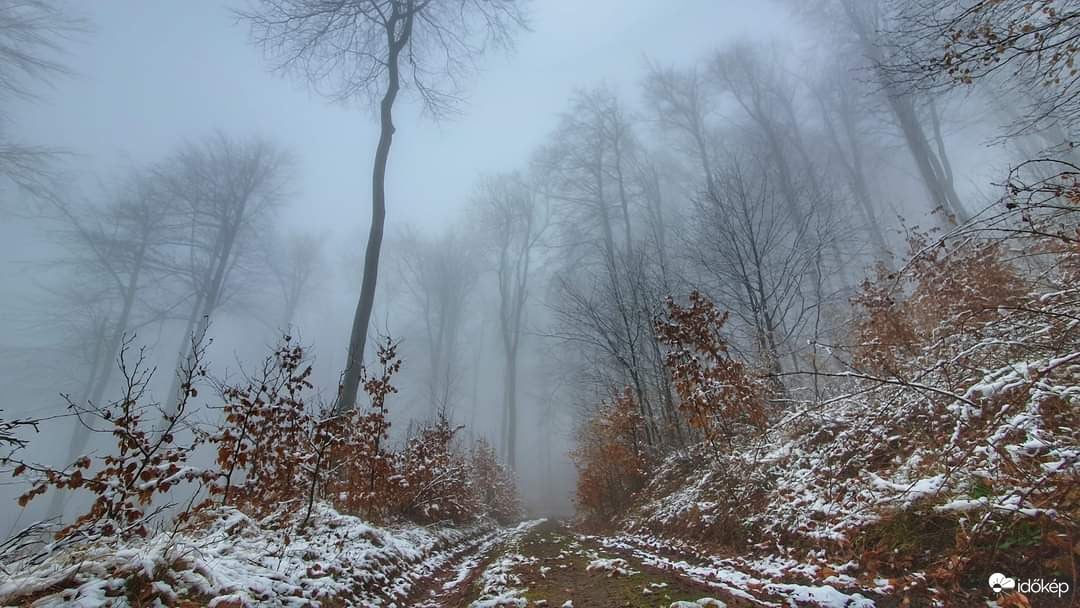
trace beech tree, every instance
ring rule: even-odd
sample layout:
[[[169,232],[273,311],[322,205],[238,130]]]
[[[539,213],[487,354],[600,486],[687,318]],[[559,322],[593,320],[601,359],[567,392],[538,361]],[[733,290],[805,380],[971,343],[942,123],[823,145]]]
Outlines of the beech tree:
[[[748,426],[762,428],[767,424],[766,409],[762,390],[756,378],[746,370],[745,365],[731,356],[729,346],[722,336],[723,326],[728,317],[699,292],[695,291],[688,295],[689,304],[685,307],[668,298],[666,315],[657,321],[657,329],[667,350],[666,361],[681,398],[680,411],[688,420],[691,427],[701,430],[706,441],[710,443],[722,439],[732,446],[742,427]]]
[[[785,196],[773,182],[762,157],[769,153],[767,147],[754,153],[752,145],[743,145],[743,156],[729,155],[714,171],[717,187],[695,197],[692,226],[687,243],[691,267],[699,270],[702,280],[723,306],[732,312],[748,335],[740,345],[754,354],[749,357],[770,374],[779,374],[783,368],[783,358],[794,356],[796,339],[806,336],[807,325],[823,302],[815,281],[820,280],[823,243],[836,236],[821,230],[834,222],[809,188],[797,189],[795,203],[812,211],[798,220],[789,214]]]
[[[713,175],[714,143],[709,131],[708,118],[714,110],[714,92],[699,69],[695,68],[682,70],[668,67],[651,66],[643,86],[646,101],[654,119],[667,136],[683,149],[686,155],[696,160],[703,172],[707,187],[712,187]]]
[[[479,274],[475,250],[463,233],[451,230],[434,239],[428,239],[411,232],[405,235],[400,246],[400,278],[420,317],[428,356],[427,397],[431,416],[445,414],[454,400],[456,389],[462,377],[459,348],[464,327],[468,319],[468,304]]]
[[[518,174],[492,176],[481,184],[476,203],[479,207],[480,216],[489,237],[488,252],[495,268],[499,297],[499,335],[505,361],[504,374],[504,403],[503,444],[506,449],[507,464],[513,469],[516,465],[517,425],[518,420],[517,401],[518,361],[531,276],[535,271],[536,253],[550,222],[550,210],[543,198]]]
[[[284,196],[291,165],[290,156],[269,141],[257,138],[235,139],[219,132],[203,140],[187,144],[160,166],[158,173],[162,186],[176,201],[176,212],[186,223],[183,240],[178,242],[176,267],[183,272],[188,283],[186,298],[190,306],[176,369],[190,365],[192,336],[201,343],[209,325],[211,316],[219,310],[236,279],[238,261],[250,245],[256,221],[268,217]],[[170,412],[180,398],[178,380],[174,380],[166,410]]]
[[[575,497],[575,504],[586,513],[589,523],[604,525],[617,515],[633,494],[645,485],[649,461],[641,438],[644,422],[637,410],[632,390],[626,389],[618,394],[609,402],[602,402],[582,424],[578,448],[571,455],[578,472],[578,480]]]
[[[362,0],[351,2],[336,0],[253,0],[251,8],[240,13],[251,25],[251,37],[272,59],[275,70],[300,74],[319,92],[338,102],[360,100],[379,107],[380,133],[372,170],[372,219],[366,248],[361,290],[353,321],[346,363],[336,407],[340,410],[354,408],[359,387],[368,328],[373,308],[386,213],[385,177],[394,133],[393,108],[399,93],[406,89],[416,94],[428,112],[438,117],[452,110],[460,96],[462,79],[490,43],[508,45],[512,31],[525,23],[520,1],[489,2],[484,0]]]
[[[879,216],[878,204],[871,193],[872,172],[867,169],[869,147],[862,124],[864,113],[860,111],[859,97],[851,82],[850,68],[842,65],[831,67],[824,77],[813,83],[811,89],[820,111],[828,141],[833,150],[832,158],[839,164],[863,221],[863,226],[880,257],[887,257],[889,250]]]
[[[282,300],[282,309],[279,323],[274,329],[287,330],[293,323],[302,300],[309,292],[318,270],[322,265],[324,254],[322,240],[314,234],[302,233],[293,233],[279,240],[267,241],[272,250],[265,252],[270,271],[279,289]]]
[[[646,294],[645,257],[635,235],[635,213],[642,199],[638,178],[648,175],[640,169],[641,148],[634,131],[634,121],[619,98],[606,86],[577,92],[547,145],[538,156],[536,164],[544,192],[560,205],[559,228],[568,267],[554,278],[557,294],[555,333],[559,338],[591,349],[592,366],[605,372],[594,383],[603,387],[632,385],[646,425],[646,443],[654,442],[652,384],[646,378],[652,343],[650,296]]]
[[[108,191],[109,200],[103,205],[78,206],[54,200],[55,221],[59,223],[58,239],[71,254],[61,261],[72,270],[68,286],[76,290],[74,295],[89,314],[84,316],[85,332],[92,336],[87,379],[81,402],[100,406],[116,369],[115,360],[124,344],[125,336],[130,337],[141,328],[163,319],[163,311],[150,304],[147,292],[153,283],[168,277],[170,273],[165,262],[165,243],[169,237],[168,228],[169,198],[157,188],[149,172],[135,170],[116,189]],[[67,461],[73,461],[84,453],[91,430],[77,423],[72,430]],[[59,517],[63,508],[61,495],[55,492],[49,510],[49,517]],[[95,304],[85,303],[88,292],[94,294]]]
[[[883,32],[893,15],[892,6],[881,0],[831,0],[823,4],[822,14],[833,23],[841,23],[856,50],[863,55],[874,77],[875,83],[897,124],[934,208],[941,207],[957,221],[963,222],[971,217],[956,191],[945,143],[939,125],[933,129],[933,141],[927,132],[921,106],[928,105],[932,122],[940,120],[931,101],[918,91],[899,81],[887,67],[894,61]]]
[[[780,200],[796,224],[804,224],[810,211],[800,204],[797,191],[800,178],[813,175],[813,168],[808,165],[801,139],[801,130],[791,107],[794,92],[779,72],[778,67],[758,48],[742,44],[738,44],[715,55],[709,66],[709,76],[719,89],[733,98],[749,119],[755,133],[759,135],[769,153],[765,157],[773,166],[781,195]]]
[[[563,205],[564,215],[570,222],[583,224],[575,230],[600,231],[600,263],[612,268],[619,253],[627,251],[632,244],[632,229],[629,181],[636,142],[630,118],[623,104],[609,88],[600,88],[577,91],[568,111],[564,112],[550,142],[537,157],[537,166],[545,192]],[[583,251],[582,255],[591,256],[591,252]]]

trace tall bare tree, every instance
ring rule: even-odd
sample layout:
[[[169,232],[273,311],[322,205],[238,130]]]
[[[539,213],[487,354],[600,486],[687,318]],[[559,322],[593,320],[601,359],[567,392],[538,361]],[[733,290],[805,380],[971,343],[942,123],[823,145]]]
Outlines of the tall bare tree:
[[[476,249],[463,232],[450,230],[435,238],[426,238],[414,232],[405,233],[400,244],[400,277],[422,321],[426,348],[428,352],[428,374],[427,378],[429,414],[433,419],[448,412],[454,400],[461,374],[459,345],[467,318],[469,297],[473,294],[479,272]]]
[[[462,76],[471,70],[488,43],[509,44],[511,31],[525,23],[520,1],[491,2],[484,0],[253,0],[251,9],[240,13],[251,23],[252,38],[272,57],[275,69],[302,74],[315,89],[340,102],[360,98],[372,104],[378,99],[380,133],[372,170],[372,219],[366,249],[361,290],[351,330],[346,364],[336,408],[341,411],[355,406],[375,293],[386,213],[385,177],[394,132],[393,107],[400,91],[408,87],[419,96],[428,111],[437,116],[452,110],[460,94]]]
[[[853,89],[850,69],[837,66],[810,87],[819,108],[828,140],[833,150],[833,158],[840,165],[863,221],[863,225],[880,258],[887,257],[889,250],[879,216],[877,205],[870,188],[871,174],[866,168],[868,151],[867,139],[863,131],[858,93]]]
[[[275,329],[285,331],[292,325],[305,295],[310,289],[313,281],[319,269],[323,264],[323,240],[313,234],[301,233],[294,233],[267,243],[272,243],[273,251],[266,251],[266,259],[271,273],[279,289],[282,300],[282,307],[280,319]]]
[[[747,334],[736,341],[760,367],[775,375],[782,371],[785,359],[794,356],[799,338],[807,338],[806,328],[823,302],[815,281],[820,280],[821,249],[827,239],[818,231],[833,224],[832,219],[825,214],[830,206],[816,204],[813,188],[797,188],[798,202],[809,211],[797,219],[787,212],[786,196],[772,180],[768,162],[761,159],[772,151],[766,144],[755,153],[753,145],[739,145],[739,155],[727,154],[714,170],[718,188],[705,191],[695,199],[694,222],[687,244],[692,264],[700,270],[711,294],[734,314]]]
[[[650,69],[643,86],[646,101],[650,108],[652,118],[665,134],[682,149],[685,155],[698,161],[707,187],[713,187],[713,141],[709,131],[708,118],[715,110],[714,90],[697,67],[683,70],[653,65]]]
[[[651,315],[642,287],[643,251],[634,235],[634,213],[644,192],[640,146],[635,135],[631,117],[613,91],[605,86],[577,92],[547,145],[537,157],[536,166],[545,193],[559,203],[562,211],[559,226],[567,268],[554,279],[560,303],[556,305],[557,337],[590,347],[604,362],[598,368],[611,367],[613,377],[606,379],[620,386],[632,384],[643,418],[652,424],[653,395],[646,374],[652,336]],[[655,435],[650,428],[648,440],[651,444]]]
[[[774,168],[782,202],[796,224],[804,224],[809,211],[801,206],[796,184],[802,174],[813,175],[812,167],[800,165],[796,156],[801,130],[788,109],[795,93],[793,88],[780,73],[781,68],[776,61],[771,61],[760,48],[742,44],[737,44],[715,55],[709,67],[709,75],[722,91],[729,94],[748,117],[755,132],[759,134],[769,152],[767,158]]]
[[[190,310],[177,363],[177,370],[191,364],[193,343],[202,343],[212,316],[225,301],[230,286],[236,281],[238,264],[249,247],[257,222],[266,220],[281,201],[286,192],[292,162],[289,155],[268,141],[260,138],[235,139],[219,132],[200,141],[188,143],[159,167],[158,175],[161,185],[176,202],[175,213],[183,217],[186,224],[179,242],[177,267],[183,270],[187,278]],[[180,399],[178,376],[169,393],[166,411],[169,415]]]
[[[958,221],[964,222],[971,216],[956,191],[940,128],[936,129],[934,142],[928,134],[920,110],[923,104],[930,106],[934,102],[898,80],[888,67],[893,61],[884,31],[895,17],[895,7],[899,5],[879,0],[831,0],[823,5],[824,12],[833,23],[843,24],[855,49],[863,55],[873,76],[877,90],[884,98],[891,113],[897,124],[934,208],[939,206]],[[928,107],[931,113],[936,112],[936,108]]]
[[[141,328],[163,319],[163,311],[154,304],[148,292],[171,274],[165,261],[166,244],[172,236],[169,232],[169,199],[157,186],[151,173],[135,169],[118,186],[107,191],[105,204],[76,205],[51,197],[54,224],[58,226],[55,236],[69,254],[56,262],[67,268],[64,293],[70,294],[69,301],[75,301],[88,310],[78,316],[87,320],[82,333],[89,336],[88,377],[80,401],[99,405],[111,383],[117,357],[126,336],[130,337]],[[90,430],[74,423],[65,462],[71,462],[84,453],[90,436]],[[57,491],[49,507],[49,517],[60,517],[63,507],[62,495]]]
[[[550,206],[520,174],[493,175],[481,183],[475,200],[488,241],[488,255],[494,265],[499,295],[499,326],[500,344],[505,358],[503,403],[504,407],[503,439],[502,443],[508,466],[516,468],[518,425],[518,365],[531,277],[536,269],[537,249],[547,230],[550,220]]]
[[[989,85],[997,98],[1007,97],[1014,105],[1005,136],[1038,133],[1050,136],[1058,146],[1077,136],[1076,127],[1080,110],[1080,84],[1075,67],[1078,50],[1076,39],[1080,24],[1080,11],[1073,0],[1000,0],[991,2],[975,0],[906,0],[898,4],[895,18],[886,24],[882,44],[889,52],[880,68],[898,87],[917,92],[936,92],[978,82]]]
[[[563,113],[548,145],[537,154],[536,165],[546,193],[563,205],[565,222],[579,224],[578,230],[599,231],[600,262],[612,268],[620,252],[628,251],[633,241],[630,181],[632,176],[637,145],[630,118],[622,103],[611,89],[604,86],[575,92],[568,111]],[[589,250],[594,241],[587,240]]]

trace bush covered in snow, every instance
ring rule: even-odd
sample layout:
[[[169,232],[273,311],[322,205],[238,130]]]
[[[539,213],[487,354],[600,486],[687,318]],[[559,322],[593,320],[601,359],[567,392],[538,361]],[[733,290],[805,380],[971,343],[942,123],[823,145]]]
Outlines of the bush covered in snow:
[[[702,430],[699,444],[673,452],[641,476],[650,482],[633,496],[634,506],[622,521],[623,526],[750,549],[758,545],[795,551],[824,550],[834,563],[853,562],[863,572],[924,581],[945,598],[963,587],[983,586],[984,572],[1010,569],[1064,574],[1073,573],[1080,494],[1080,260],[1075,222],[1062,228],[1056,224],[1029,231],[1028,238],[1001,238],[995,231],[975,225],[936,241],[917,233],[911,238],[912,258],[901,271],[882,270],[854,296],[850,344],[833,346],[832,359],[811,373],[820,384],[816,398],[769,404],[767,433],[726,433],[725,449],[717,450],[715,436]],[[716,402],[711,412],[702,407],[712,403],[703,389],[680,396],[693,428],[714,429],[753,419]],[[687,374],[685,357],[669,358],[676,383]],[[797,388],[809,373],[792,377],[769,377]],[[694,319],[669,320],[672,326]],[[1024,221],[1035,226],[1038,215]]]
[[[447,550],[487,532],[484,526],[432,529],[415,527],[377,528],[358,518],[340,514],[325,505],[317,505],[302,532],[295,532],[302,514],[293,514],[286,525],[266,524],[232,508],[215,508],[198,514],[187,529],[177,535],[157,534],[145,539],[99,539],[79,546],[77,550],[57,552],[43,561],[8,563],[12,575],[0,582],[0,605],[73,606],[175,606],[180,599],[212,607],[301,606],[334,599],[333,605],[366,607],[387,606],[409,594],[413,586],[453,553]]]
[[[286,335],[258,372],[233,385],[219,385],[221,421],[209,427],[191,422],[188,408],[208,374],[202,362],[205,349],[194,343],[190,362],[179,371],[181,396],[175,408],[163,410],[149,400],[146,389],[152,374],[141,352],[134,362],[126,345],[119,360],[126,387],[121,399],[101,407],[70,405],[80,419],[90,418],[116,441],[113,449],[97,457],[83,456],[63,470],[18,460],[16,453],[8,454],[15,476],[29,482],[30,489],[18,499],[22,505],[50,490],[88,492],[94,497],[89,511],[55,531],[36,523],[0,546],[5,583],[0,584],[0,602],[9,605],[41,600],[39,606],[175,605],[180,597],[214,606],[305,605],[305,601],[332,598],[347,605],[378,606],[402,597],[411,583],[408,568],[439,556],[439,552],[519,515],[516,482],[485,442],[465,447],[456,439],[458,429],[443,417],[419,430],[396,452],[388,443],[387,397],[396,391],[391,380],[402,365],[390,340],[379,349],[380,373],[363,377],[371,405],[340,413],[311,407],[310,369],[303,348]],[[216,450],[210,467],[193,467],[188,457],[203,444]],[[374,523],[402,526],[398,529],[375,529]]]

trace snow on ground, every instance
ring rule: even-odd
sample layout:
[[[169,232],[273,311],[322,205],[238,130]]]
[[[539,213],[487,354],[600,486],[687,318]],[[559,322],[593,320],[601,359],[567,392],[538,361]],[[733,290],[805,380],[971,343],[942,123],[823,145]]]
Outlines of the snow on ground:
[[[513,572],[515,568],[537,562],[535,557],[529,557],[517,552],[508,552],[493,561],[480,575],[480,583],[482,587],[480,598],[471,604],[471,608],[482,608],[500,606],[526,606],[527,602],[521,596],[527,590],[521,578]]]
[[[726,608],[726,604],[713,598],[702,598],[694,602],[684,601],[677,601],[670,604],[669,608]]]
[[[408,594],[415,583],[445,564],[462,544],[482,542],[492,534],[490,527],[440,528],[378,528],[320,505],[307,531],[298,534],[292,527],[268,529],[238,511],[227,508],[207,515],[208,523],[196,531],[173,536],[164,532],[145,540],[119,544],[101,543],[51,557],[39,565],[9,568],[12,575],[0,580],[0,604],[9,605],[36,598],[35,608],[73,607],[86,608],[128,606],[132,604],[125,596],[139,580],[144,583],[142,605],[151,605],[158,599],[164,606],[179,597],[197,598],[211,607],[284,607],[313,605],[311,601],[337,597],[347,606],[387,606]]]
[[[543,518],[524,522],[509,530],[502,540],[507,549],[505,553],[493,561],[480,575],[479,583],[482,587],[479,599],[470,604],[470,608],[526,607],[528,603],[522,596],[526,590],[520,577],[513,572],[516,567],[537,563],[537,558],[524,555],[517,550],[520,540],[529,530],[543,522]]]
[[[483,558],[488,554],[499,544],[505,541],[506,537],[505,531],[502,533],[493,533],[487,536],[478,546],[476,550],[469,553],[461,562],[457,564],[454,570],[455,574],[453,578],[443,583],[442,588],[445,592],[458,588],[479,565]]]
[[[758,559],[725,559],[714,556],[706,556],[702,563],[691,563],[683,559],[668,557],[660,553],[674,548],[658,538],[631,534],[622,535],[596,538],[603,546],[612,550],[627,552],[646,566],[677,573],[698,583],[722,591],[734,597],[765,606],[782,606],[778,603],[762,600],[762,596],[782,598],[786,605],[812,604],[828,608],[873,608],[874,602],[857,591],[855,580],[846,576],[830,577],[829,584],[807,585],[776,581],[782,576],[805,571],[816,566],[776,558]],[[839,570],[842,565],[830,569]],[[838,589],[839,584],[844,590]]]
[[[944,592],[919,569],[898,568],[888,560],[878,564],[828,564],[826,554],[801,557],[809,547],[839,548],[835,561],[853,559],[842,549],[864,534],[898,519],[896,515],[931,513],[959,523],[971,536],[990,535],[1000,521],[1061,522],[1067,518],[1054,507],[1080,470],[1075,413],[1080,405],[1080,353],[1071,346],[1063,355],[1027,360],[977,372],[952,393],[927,395],[919,390],[864,392],[859,384],[824,407],[795,412],[761,438],[739,450],[716,457],[697,445],[670,455],[654,470],[638,504],[616,526],[635,533],[611,539],[647,553],[642,559],[707,581],[740,597],[750,584],[794,601],[864,605],[855,595],[860,588],[867,595],[903,595],[915,589],[939,600]],[[724,564],[692,547],[693,538],[720,545],[732,540],[774,557],[748,556]],[[993,335],[977,348],[993,351]],[[922,383],[945,385],[945,381],[927,377]],[[660,556],[685,556],[683,563]],[[995,352],[993,360],[1013,355]],[[742,538],[726,536],[734,529]],[[785,585],[792,581],[810,586]]]
[[[635,570],[631,569],[629,565],[624,559],[618,558],[597,558],[591,560],[586,568],[586,572],[605,572],[607,577],[628,576],[639,573]]]

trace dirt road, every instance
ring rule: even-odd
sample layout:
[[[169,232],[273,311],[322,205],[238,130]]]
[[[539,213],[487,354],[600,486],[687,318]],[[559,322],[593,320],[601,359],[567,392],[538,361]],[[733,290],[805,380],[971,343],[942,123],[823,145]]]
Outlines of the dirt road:
[[[825,581],[811,582],[821,574],[809,566],[778,559],[739,561],[696,554],[691,547],[676,547],[646,536],[589,536],[576,533],[558,521],[537,520],[495,532],[471,544],[418,586],[404,605],[419,608],[564,607],[568,608],[673,607],[821,606],[849,608],[868,608],[875,605],[873,590],[867,591],[848,575],[826,572]]]

